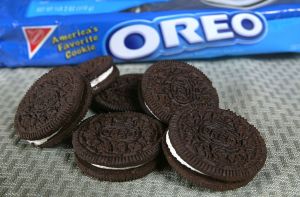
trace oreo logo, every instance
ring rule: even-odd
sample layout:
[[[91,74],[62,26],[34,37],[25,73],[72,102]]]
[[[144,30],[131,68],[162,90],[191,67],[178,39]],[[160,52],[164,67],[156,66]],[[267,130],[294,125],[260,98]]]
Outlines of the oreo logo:
[[[264,17],[258,14],[247,12],[239,12],[230,15],[226,13],[203,15],[188,15],[172,16],[154,19],[154,21],[130,21],[124,24],[116,26],[109,35],[107,41],[107,52],[116,58],[122,60],[145,59],[150,56],[162,56],[175,55],[187,51],[194,51],[209,47],[214,47],[232,45],[237,43],[242,44],[249,44],[257,41],[263,37],[266,31],[266,23]]]

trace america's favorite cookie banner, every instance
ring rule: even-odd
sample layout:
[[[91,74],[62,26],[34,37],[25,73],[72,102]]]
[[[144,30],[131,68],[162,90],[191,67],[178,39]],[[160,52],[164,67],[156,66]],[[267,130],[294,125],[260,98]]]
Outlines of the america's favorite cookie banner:
[[[90,0],[82,2],[73,0],[60,1],[32,0],[18,1],[12,4],[9,0],[1,0],[0,5],[0,66],[16,67],[21,66],[51,66],[71,64],[77,64],[95,57],[105,55],[111,55],[118,62],[150,61],[165,59],[188,59],[211,58],[215,57],[288,52],[300,52],[300,0],[283,1],[269,0],[227,0],[222,2],[213,0],[193,0],[185,5],[182,0],[137,0],[133,1],[125,0]],[[186,7],[193,3],[194,7]]]

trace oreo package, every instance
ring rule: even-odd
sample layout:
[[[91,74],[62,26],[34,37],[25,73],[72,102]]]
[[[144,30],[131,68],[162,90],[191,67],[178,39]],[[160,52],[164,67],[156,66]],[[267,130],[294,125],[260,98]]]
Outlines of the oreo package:
[[[5,67],[34,66],[54,66],[74,64],[78,64],[98,56],[109,55],[113,57],[116,62],[131,62],[152,61],[166,59],[195,59],[258,54],[283,53],[289,52],[300,53],[300,0],[151,0],[87,0],[83,1],[71,0],[18,0],[13,3],[8,0],[1,0],[0,5],[0,66]]]

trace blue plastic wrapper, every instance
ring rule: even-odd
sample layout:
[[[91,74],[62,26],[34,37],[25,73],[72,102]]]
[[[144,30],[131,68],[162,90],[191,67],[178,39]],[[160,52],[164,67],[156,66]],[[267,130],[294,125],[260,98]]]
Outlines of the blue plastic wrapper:
[[[1,0],[0,5],[0,66],[5,67],[34,66],[55,66],[81,63],[98,56],[111,55],[116,62],[152,61],[166,59],[193,59],[210,58],[224,56],[233,56],[289,52],[300,53],[300,0],[225,0],[221,1],[217,0],[88,0],[84,1],[74,0],[22,0],[17,1]]]

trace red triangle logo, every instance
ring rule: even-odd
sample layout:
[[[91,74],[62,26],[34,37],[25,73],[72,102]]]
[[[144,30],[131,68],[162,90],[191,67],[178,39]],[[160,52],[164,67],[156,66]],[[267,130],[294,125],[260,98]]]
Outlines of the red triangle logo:
[[[57,26],[26,26],[28,27],[23,27],[23,32],[26,40],[28,51],[29,59],[33,59],[32,58],[42,46],[49,37],[53,32]]]

